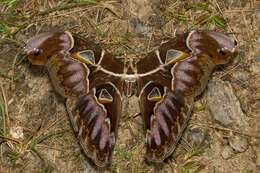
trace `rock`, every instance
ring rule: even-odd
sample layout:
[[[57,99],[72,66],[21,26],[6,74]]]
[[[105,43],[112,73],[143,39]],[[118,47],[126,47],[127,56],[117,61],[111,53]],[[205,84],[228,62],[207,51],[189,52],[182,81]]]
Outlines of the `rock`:
[[[23,139],[24,138],[23,127],[19,126],[14,126],[10,128],[10,134],[12,138],[17,139]]]
[[[234,150],[235,151],[240,153],[245,152],[248,148],[248,142],[246,138],[237,136],[231,136],[233,137],[229,138],[229,144]]]
[[[194,146],[198,146],[202,147],[201,146],[205,147],[209,146],[210,142],[210,137],[208,133],[208,131],[198,128],[194,128],[194,129],[189,130],[188,137],[187,137],[189,142]]]
[[[234,156],[235,153],[234,153],[233,149],[229,146],[224,146],[221,154],[222,158],[225,159],[225,160],[230,158]]]
[[[133,32],[137,34],[141,34],[146,35],[150,33],[151,29],[151,28],[145,25],[144,22],[143,23],[140,19],[136,18],[132,18],[130,21],[130,27],[132,31]]]
[[[235,95],[232,87],[230,83],[229,82],[215,79],[210,82],[208,86],[207,97],[208,108],[213,119],[221,124],[221,125],[226,126],[248,127],[248,124],[246,120],[246,117],[242,110],[240,106],[240,103]]]

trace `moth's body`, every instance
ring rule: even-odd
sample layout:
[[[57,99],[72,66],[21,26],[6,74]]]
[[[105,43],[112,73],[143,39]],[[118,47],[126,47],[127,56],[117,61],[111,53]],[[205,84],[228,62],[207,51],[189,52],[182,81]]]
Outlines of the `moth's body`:
[[[193,31],[187,34],[180,35],[160,45],[159,48],[149,53],[143,58],[138,61],[132,59],[125,61],[120,61],[104,50],[98,45],[88,40],[66,32],[46,33],[38,35],[29,41],[25,49],[32,64],[46,66],[55,89],[59,94],[67,99],[67,110],[74,129],[81,145],[86,155],[99,167],[103,168],[109,165],[111,161],[112,152],[116,141],[118,125],[122,109],[122,96],[130,97],[134,94],[139,97],[139,103],[144,125],[144,131],[146,140],[146,153],[145,157],[148,161],[155,162],[161,162],[171,155],[175,148],[186,126],[192,111],[194,98],[200,94],[205,89],[211,73],[216,65],[227,63],[235,51],[236,42],[223,34],[215,32],[209,32]]]

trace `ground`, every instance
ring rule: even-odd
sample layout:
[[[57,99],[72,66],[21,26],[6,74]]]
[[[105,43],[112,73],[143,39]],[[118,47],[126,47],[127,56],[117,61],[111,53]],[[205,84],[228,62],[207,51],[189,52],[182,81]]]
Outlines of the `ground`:
[[[111,52],[119,57],[126,54],[134,57],[139,58],[159,45],[162,41],[175,36],[175,34],[189,31],[193,29],[214,30],[227,33],[238,41],[238,53],[231,63],[216,69],[206,91],[197,99],[193,115],[188,127],[176,151],[158,172],[191,173],[199,172],[206,173],[255,173],[260,172],[260,102],[260,34],[260,1],[256,0],[147,0],[140,1],[136,0],[101,1],[97,0],[48,0],[44,1],[34,0],[0,0],[0,131],[0,172],[6,173],[13,172],[65,172],[93,172],[81,151],[73,133],[64,105],[64,100],[56,94],[50,82],[45,68],[32,66],[22,53],[22,49],[27,39],[38,33],[54,30],[68,30],[86,37],[90,37]],[[124,111],[120,122],[119,135],[113,158],[112,172],[119,173],[128,173],[155,172],[154,167],[143,162],[144,145],[141,130],[142,125],[137,103],[137,98],[133,97],[129,101],[124,103]]]

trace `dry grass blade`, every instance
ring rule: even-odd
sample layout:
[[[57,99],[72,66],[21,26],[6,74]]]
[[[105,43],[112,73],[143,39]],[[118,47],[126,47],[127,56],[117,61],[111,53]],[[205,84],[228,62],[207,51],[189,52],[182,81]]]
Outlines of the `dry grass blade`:
[[[6,136],[7,134],[7,129],[9,125],[8,107],[7,102],[6,95],[4,89],[2,85],[0,85],[1,90],[0,105],[0,112],[2,120],[2,128],[1,126],[2,130],[3,136]]]
[[[38,15],[39,16],[47,15],[53,12],[55,12],[71,9],[79,7],[82,7],[92,5],[96,5],[97,3],[96,1],[90,0],[89,1],[85,1],[76,3],[71,3],[63,5],[62,5],[55,7],[52,8],[38,13],[39,12],[35,12],[37,13],[32,16]]]
[[[0,71],[0,77],[6,78],[7,79],[12,80],[12,77],[11,77],[4,72]]]

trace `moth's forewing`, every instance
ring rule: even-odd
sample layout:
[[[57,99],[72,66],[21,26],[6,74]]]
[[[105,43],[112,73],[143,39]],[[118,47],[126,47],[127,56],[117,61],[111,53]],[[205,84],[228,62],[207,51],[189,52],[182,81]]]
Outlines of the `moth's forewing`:
[[[147,85],[147,83],[152,82],[160,83],[162,86],[171,87],[171,82],[170,82],[172,78],[170,70],[171,68],[171,66],[165,66],[163,62],[161,60],[158,50],[148,53],[142,60],[141,60],[137,62],[136,66],[136,73],[138,74],[137,81],[137,86],[138,90],[137,91],[137,95],[139,95],[139,94],[145,85]]]
[[[231,59],[235,53],[236,49],[237,43],[234,39],[222,33],[211,31],[206,32],[204,31],[199,31],[195,30],[190,32],[188,36],[186,41],[187,47],[191,50],[193,55],[202,54],[200,53],[205,54],[210,57],[209,59],[214,62],[215,65],[224,64],[228,63]]]
[[[142,74],[151,72],[158,68],[160,68],[158,67],[164,63],[161,60],[158,50],[154,51],[153,51],[149,53],[143,58],[139,61],[137,62],[136,66],[136,70],[138,74]]]
[[[185,34],[177,34],[176,37],[170,39],[166,42],[162,43],[162,45],[158,48],[159,52],[161,58],[164,63],[166,62],[167,52],[169,50],[173,49],[177,50],[187,53],[191,52],[190,51],[190,50],[186,45],[186,39],[188,35],[188,33],[183,33]]]
[[[28,40],[26,45],[24,49],[25,53],[26,53],[29,60],[33,65],[45,65],[49,58],[56,54],[61,53],[69,52],[74,46],[74,40],[70,32],[64,31],[58,31],[54,32],[47,32],[39,34],[35,36]]]
[[[89,70],[86,65],[82,63],[71,58],[70,54],[57,54],[52,56],[52,58],[50,58],[46,64],[47,69],[49,74],[49,76],[55,89],[59,94],[65,98],[72,97],[79,97],[79,96],[87,94],[89,90],[89,79],[88,81]]]
[[[71,54],[73,54],[73,55],[78,53],[79,52],[89,50],[93,52],[95,59],[94,65],[95,64],[97,64],[99,60],[102,55],[102,49],[99,45],[94,42],[89,39],[91,38],[84,38],[78,35],[74,34],[73,33],[74,43],[74,47],[70,50]]]
[[[210,61],[208,56],[203,54],[199,55],[192,55],[188,58],[184,60],[177,62],[171,70],[173,78],[172,79],[172,90],[177,90],[182,92],[184,96],[195,97],[202,93],[202,92],[205,88],[208,82],[210,76],[215,66],[215,64],[211,61]]]
[[[94,66],[89,66],[90,72],[90,73],[88,77],[90,82],[90,88],[95,88],[93,87],[99,86],[106,83],[113,83],[118,89],[120,93],[123,93],[123,82],[122,75],[124,68],[124,64],[120,61],[114,58],[111,54],[107,53],[104,53],[104,56],[100,59],[99,63]]]

